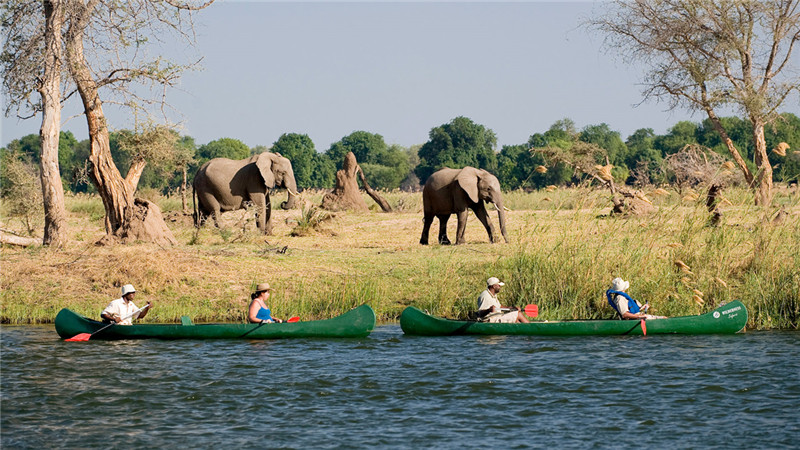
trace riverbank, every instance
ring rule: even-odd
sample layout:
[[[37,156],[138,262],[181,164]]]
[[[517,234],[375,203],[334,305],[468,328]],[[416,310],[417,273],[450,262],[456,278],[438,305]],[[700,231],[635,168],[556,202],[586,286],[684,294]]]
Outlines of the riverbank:
[[[703,203],[684,200],[677,193],[652,199],[658,211],[644,217],[610,218],[607,193],[575,189],[552,192],[507,193],[509,243],[490,244],[482,226],[471,213],[467,223],[467,246],[418,245],[421,228],[421,194],[386,194],[396,212],[339,213],[302,237],[290,235],[304,219],[302,211],[273,209],[274,236],[258,235],[251,215],[243,211],[224,214],[222,230],[208,226],[195,231],[190,217],[179,214],[180,200],[151,196],[164,209],[167,224],[180,244],[170,249],[148,244],[107,247],[93,245],[103,236],[103,207],[98,197],[67,197],[69,243],[63,250],[3,248],[0,300],[2,323],[49,323],[64,306],[93,318],[117,294],[120,285],[130,283],[137,287],[137,304],[152,300],[156,306],[146,319],[150,322],[177,322],[182,314],[196,321],[243,321],[251,287],[265,281],[273,285],[272,309],[279,315],[308,319],[329,317],[362,303],[371,304],[381,321],[394,321],[405,306],[412,304],[442,316],[464,316],[471,310],[487,276],[498,276],[508,284],[501,293],[502,302],[515,305],[538,304],[541,319],[601,318],[613,315],[602,294],[616,275],[631,281],[631,295],[650,302],[658,314],[673,316],[701,313],[732,299],[741,299],[750,311],[749,329],[797,329],[800,312],[800,204],[796,191],[780,190],[776,202],[785,206],[787,214],[781,222],[764,225],[746,190],[728,192],[722,225],[711,228]],[[309,200],[318,204],[320,193],[304,193]],[[449,234],[454,241],[456,220],[450,219]],[[4,218],[4,228],[13,228],[15,222]]]

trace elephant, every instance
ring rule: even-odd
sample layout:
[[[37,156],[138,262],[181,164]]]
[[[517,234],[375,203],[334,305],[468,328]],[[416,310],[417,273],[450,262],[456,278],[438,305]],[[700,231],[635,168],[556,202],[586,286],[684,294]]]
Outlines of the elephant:
[[[438,240],[440,244],[450,245],[446,232],[446,226],[451,214],[456,213],[458,222],[456,244],[463,244],[467,218],[467,208],[472,209],[487,231],[491,243],[495,242],[494,229],[486,209],[484,201],[492,202],[497,207],[501,234],[508,243],[506,231],[506,216],[502,199],[500,184],[497,178],[485,170],[468,167],[461,169],[444,168],[432,174],[427,180],[423,189],[423,199],[424,221],[420,244],[427,245],[431,225],[435,216],[439,219],[440,230]]]
[[[272,234],[270,190],[275,187],[287,188],[288,194],[287,201],[280,203],[283,209],[293,209],[297,202],[298,192],[290,160],[277,153],[266,152],[241,160],[232,160],[224,158],[215,158],[205,163],[198,171],[193,180],[194,193],[196,197],[194,218],[197,228],[211,215],[215,224],[219,228],[219,212],[232,211],[246,208],[245,203],[249,201],[255,205],[257,226],[265,234]]]

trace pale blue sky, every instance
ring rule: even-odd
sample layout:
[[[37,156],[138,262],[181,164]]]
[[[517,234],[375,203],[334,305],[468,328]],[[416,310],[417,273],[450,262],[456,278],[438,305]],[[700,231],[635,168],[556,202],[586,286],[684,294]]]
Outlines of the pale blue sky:
[[[601,35],[593,35],[579,25],[604,3],[580,2],[455,2],[435,3],[413,2],[302,3],[286,2],[218,2],[197,15],[198,46],[190,55],[203,55],[203,71],[185,73],[179,91],[170,92],[169,101],[182,114],[183,133],[194,137],[199,145],[224,137],[238,138],[249,146],[270,145],[284,132],[308,133],[319,152],[353,131],[364,130],[383,135],[387,143],[408,146],[426,142],[430,129],[463,115],[495,131],[500,146],[525,143],[531,134],[544,131],[557,120],[569,117],[580,127],[606,122],[624,138],[639,128],[649,127],[662,134],[678,120],[703,120],[682,110],[668,113],[666,104],[649,103],[635,107],[641,100],[641,68],[625,66],[616,56],[603,52]],[[38,133],[39,117],[22,122],[14,118],[2,120],[2,144],[30,133]],[[113,129],[132,127],[129,116],[106,107]],[[85,121],[78,116],[64,126],[80,139],[87,138]],[[64,119],[78,111],[75,100],[66,107]],[[184,45],[163,49],[168,56],[183,50]]]

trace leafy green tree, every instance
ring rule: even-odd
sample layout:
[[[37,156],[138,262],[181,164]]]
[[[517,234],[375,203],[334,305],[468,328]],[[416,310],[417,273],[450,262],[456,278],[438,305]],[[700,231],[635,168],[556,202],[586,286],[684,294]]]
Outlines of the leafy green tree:
[[[655,140],[656,136],[652,128],[643,128],[637,130],[627,138],[626,143],[628,150],[627,157],[625,161],[626,166],[631,169],[635,180],[629,180],[647,184],[664,182],[660,169],[663,159],[661,154],[655,147]]]
[[[432,173],[444,167],[457,168],[468,166],[485,169],[491,172],[495,172],[497,168],[497,159],[494,149],[496,145],[496,136],[492,130],[474,122],[468,118],[462,116],[454,118],[451,122],[434,128],[429,132],[429,139],[419,150],[420,163],[414,171],[423,184]]]
[[[317,152],[313,142],[307,134],[288,133],[284,133],[275,142],[271,150],[274,153],[279,153],[291,161],[296,181],[298,187],[323,187],[321,186],[314,186],[314,179],[315,171],[320,170],[319,161],[320,156]]]
[[[621,138],[619,132],[611,130],[608,124],[602,123],[598,125],[591,125],[584,127],[579,136],[579,140],[585,142],[594,144],[601,148],[605,149],[610,163],[616,166],[624,166],[627,155],[627,147]],[[598,161],[599,164],[605,161]]]
[[[221,138],[201,146],[197,150],[197,157],[198,167],[206,162],[214,158],[226,158],[235,160],[248,158],[252,155],[250,148],[238,139],[228,138]]]
[[[371,187],[378,189],[394,189],[399,187],[410,171],[409,158],[404,148],[397,145],[387,146],[382,135],[361,131],[356,131],[334,143],[326,153],[329,160],[339,166],[348,152],[353,152],[363,172]]]
[[[668,130],[668,134],[664,135],[656,136],[654,143],[654,148],[661,152],[662,156],[670,155],[679,151],[685,146],[691,144],[696,144],[698,140],[697,136],[698,128],[698,124],[688,121],[680,121]]]

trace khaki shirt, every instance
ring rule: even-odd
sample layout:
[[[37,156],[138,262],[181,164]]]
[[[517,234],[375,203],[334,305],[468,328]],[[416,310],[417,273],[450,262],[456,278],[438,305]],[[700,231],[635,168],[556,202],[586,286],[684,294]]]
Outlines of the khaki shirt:
[[[101,315],[108,314],[113,316],[115,315],[121,318],[127,318],[118,324],[123,325],[132,325],[132,320],[137,319],[140,313],[136,313],[131,317],[126,317],[132,314],[139,308],[131,301],[126,303],[122,297],[114,300],[102,311]]]
[[[501,305],[497,297],[491,293],[487,288],[480,295],[478,299],[478,311],[490,309],[495,306],[499,309]]]

